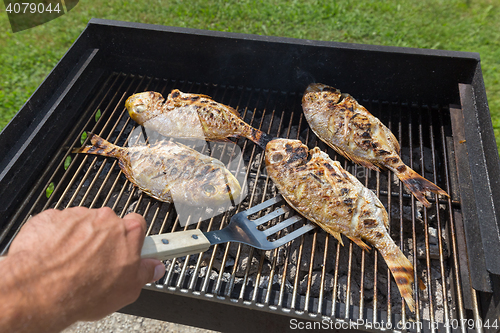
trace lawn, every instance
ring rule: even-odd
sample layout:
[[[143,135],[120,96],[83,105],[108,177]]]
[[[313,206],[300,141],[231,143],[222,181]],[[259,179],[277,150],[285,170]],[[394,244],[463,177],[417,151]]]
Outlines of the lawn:
[[[25,102],[85,27],[89,19],[93,17],[183,27],[310,39],[384,45],[477,52],[481,54],[483,72],[491,114],[498,146],[500,143],[500,0],[445,0],[337,1],[302,0],[298,1],[212,0],[199,0],[185,1],[179,0],[142,2],[113,0],[109,1],[82,0],[75,8],[65,15],[41,26],[13,34],[3,4],[0,15],[0,128],[4,127]]]

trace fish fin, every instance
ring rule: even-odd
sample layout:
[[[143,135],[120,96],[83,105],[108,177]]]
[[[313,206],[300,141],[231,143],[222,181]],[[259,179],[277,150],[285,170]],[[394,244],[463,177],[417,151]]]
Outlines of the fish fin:
[[[240,124],[242,127],[241,131],[239,135],[246,138],[250,140],[256,144],[260,147],[265,150],[267,144],[275,138],[266,133],[247,124],[241,120],[240,119]]]
[[[374,171],[380,171],[380,170],[377,166],[370,162],[365,160],[363,160],[346,152],[340,148],[334,145],[329,144],[335,151],[344,157],[354,162]]]
[[[135,182],[129,179],[132,183],[133,184],[143,192],[147,194],[149,196],[157,200],[169,203],[173,203],[173,201],[170,194],[168,192],[170,191],[166,190],[163,190],[161,194],[160,192],[160,195],[157,195],[150,191],[149,189],[138,186]]]
[[[430,207],[431,205],[425,196],[425,193],[430,192],[443,195],[449,197],[448,193],[446,192],[430,181],[426,179],[416,172],[408,167],[406,165],[402,173],[396,168],[393,169],[397,176],[403,183],[413,194],[425,207]]]
[[[371,250],[371,247],[369,246],[361,240],[362,239],[346,236],[347,237],[357,245],[363,249],[363,250],[367,251]]]
[[[113,157],[117,158],[121,156],[122,148],[111,143],[107,141],[95,134],[89,134],[92,145],[88,145],[84,147],[76,148],[72,150],[72,153],[81,153],[99,155]]]
[[[219,104],[231,113],[239,119],[237,120],[242,120],[242,118],[240,114],[237,110],[230,106],[222,104]]]
[[[379,251],[382,255],[394,278],[401,295],[402,295],[411,311],[415,313],[415,302],[413,298],[413,291],[412,284],[414,281],[414,269],[412,264],[399,248],[393,243],[391,247],[393,247],[392,251]],[[420,288],[425,287],[425,286],[421,280],[419,280],[419,284]]]
[[[163,197],[169,193],[171,189],[171,186],[165,186],[165,187],[159,196],[159,197]]]
[[[273,140],[272,136],[264,132],[259,130],[252,127],[251,126],[250,134],[244,136],[256,144],[263,149],[265,149],[267,144],[268,143]]]
[[[353,162],[363,166],[374,171],[380,171],[379,167],[378,167],[372,163],[366,160],[361,159],[356,157],[356,156],[349,155],[348,153],[345,153],[345,156]]]
[[[168,96],[168,99],[172,99],[173,100],[178,98],[179,96],[184,95],[196,96],[200,98],[203,98],[212,99],[211,96],[206,95],[202,94],[187,93],[183,92],[178,89],[173,89]]]
[[[226,143],[233,142],[228,138],[218,138],[216,139],[204,138],[205,141],[214,142]]]
[[[382,207],[379,206],[379,208],[382,208],[383,213],[385,217],[384,220],[384,225],[387,230],[391,229],[390,228],[388,215],[386,210],[384,206],[382,204]]]
[[[363,166],[374,171],[380,171],[379,167],[378,167],[372,163],[365,160],[362,160],[354,157],[350,157],[350,159],[354,162]]]
[[[422,279],[420,278],[418,279],[419,289],[421,290],[425,290],[426,288],[426,287]]]
[[[122,172],[128,180],[132,183],[137,186],[136,182],[133,176],[133,173],[129,165],[124,160],[120,158],[118,161],[119,166]],[[142,190],[148,193],[149,195],[149,191],[145,190],[147,189],[139,188]],[[153,195],[150,196],[154,197]]]
[[[317,222],[313,220],[312,221],[314,222],[330,234],[335,238],[336,238],[341,245],[344,246],[344,244],[340,233],[334,230],[329,225]]]
[[[392,143],[398,155],[400,155],[400,145],[398,141],[392,132],[388,129],[387,130],[388,136],[388,140]]]
[[[350,160],[351,160],[351,157],[346,154],[342,149],[336,146],[325,141],[327,144],[339,154],[344,157]]]
[[[343,246],[344,246],[341,235],[339,232],[330,231],[330,234],[337,239],[339,243]]]

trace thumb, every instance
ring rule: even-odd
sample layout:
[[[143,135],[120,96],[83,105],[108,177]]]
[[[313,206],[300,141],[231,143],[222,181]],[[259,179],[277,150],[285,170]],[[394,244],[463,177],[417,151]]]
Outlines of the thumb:
[[[140,281],[144,284],[153,282],[159,280],[165,273],[165,268],[164,264],[160,261],[156,259],[141,259],[139,269],[139,273],[138,271]]]

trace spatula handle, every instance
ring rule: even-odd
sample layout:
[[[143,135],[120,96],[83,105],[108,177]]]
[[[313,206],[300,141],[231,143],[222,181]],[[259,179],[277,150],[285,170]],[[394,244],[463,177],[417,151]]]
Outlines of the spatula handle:
[[[154,258],[160,260],[165,260],[206,251],[211,245],[210,243],[203,233],[198,229],[191,230],[151,236],[146,237],[141,252],[141,258]],[[6,256],[0,256],[0,261],[4,260]]]
[[[209,241],[199,229],[190,230],[156,235],[146,237],[142,248],[141,255],[142,258],[153,258],[161,260],[165,260],[206,251],[211,245]]]

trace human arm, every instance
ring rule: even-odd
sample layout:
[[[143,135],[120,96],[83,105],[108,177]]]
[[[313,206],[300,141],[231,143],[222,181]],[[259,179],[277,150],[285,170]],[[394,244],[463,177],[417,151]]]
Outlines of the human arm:
[[[164,272],[164,266],[160,261],[153,259],[140,259],[140,253],[144,238],[146,224],[141,215],[130,214],[121,219],[109,208],[93,209],[76,207],[63,210],[48,210],[35,216],[26,223],[12,243],[7,257],[0,264],[0,332],[57,332],[79,320],[96,320],[105,316],[136,300],[143,285],[161,277]]]

